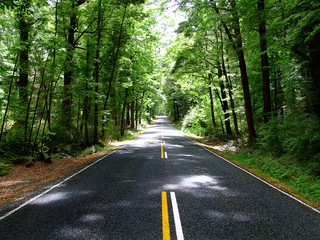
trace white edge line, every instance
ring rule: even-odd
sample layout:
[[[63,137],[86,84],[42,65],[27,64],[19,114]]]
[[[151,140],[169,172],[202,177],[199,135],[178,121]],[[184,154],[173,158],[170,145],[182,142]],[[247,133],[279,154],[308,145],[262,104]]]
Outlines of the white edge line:
[[[213,152],[206,148],[202,145],[186,137],[188,139],[194,143],[198,145],[207,151],[216,156],[227,162],[232,165],[243,171],[259,180],[269,186],[287,196],[295,200],[301,204],[307,207],[320,214],[320,211],[317,209],[309,205],[301,200],[290,194],[282,190],[277,187],[266,181],[254,174],[246,170],[240,166],[221,156]]]
[[[11,215],[27,205],[41,197],[54,189],[58,187],[67,181],[84,171],[102,160],[112,154],[117,150],[120,148],[118,148],[102,156],[95,161],[89,165],[83,168],[77,172],[63,180],[55,185],[51,187],[45,191],[34,197],[30,199],[24,203],[12,210],[0,217],[0,221]]]
[[[167,153],[166,151],[165,154],[165,158],[168,158]]]
[[[178,206],[175,194],[175,192],[170,192],[172,205],[174,218],[176,231],[177,239],[178,240],[184,240],[184,237],[182,229],[180,217],[179,213]]]

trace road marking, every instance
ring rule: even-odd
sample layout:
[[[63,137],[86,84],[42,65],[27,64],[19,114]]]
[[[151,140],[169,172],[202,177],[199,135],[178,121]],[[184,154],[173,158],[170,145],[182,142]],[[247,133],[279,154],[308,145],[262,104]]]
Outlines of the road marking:
[[[165,154],[165,158],[168,158],[167,153],[166,151]]]
[[[180,217],[179,213],[178,206],[175,194],[175,192],[170,192],[172,205],[173,209],[173,212],[175,224],[177,239],[178,240],[184,240],[184,238],[181,224]]]
[[[162,192],[162,216],[163,234],[163,240],[170,240],[170,235],[169,218],[168,211],[167,198],[167,194],[166,192]]]
[[[114,153],[119,149],[123,148],[121,147],[100,157],[95,161],[89,165],[83,168],[77,172],[63,180],[55,185],[51,187],[47,190],[36,196],[25,202],[19,206],[0,217],[0,221],[11,215],[22,208],[34,201],[46,194],[54,189],[58,187],[67,181],[79,174],[92,166],[101,161],[105,158]]]
[[[164,158],[163,143],[164,144],[162,140],[161,142],[161,158]]]

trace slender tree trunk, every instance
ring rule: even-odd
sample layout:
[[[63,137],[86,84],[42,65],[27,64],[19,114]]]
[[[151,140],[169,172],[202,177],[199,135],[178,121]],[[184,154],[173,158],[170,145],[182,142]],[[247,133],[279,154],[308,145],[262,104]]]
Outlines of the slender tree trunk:
[[[142,122],[142,114],[143,108],[144,98],[145,92],[144,90],[142,96],[141,100],[140,109],[139,120],[139,124],[143,123]]]
[[[239,136],[239,131],[238,127],[237,118],[236,116],[234,103],[232,93],[232,87],[230,78],[228,76],[225,65],[223,50],[223,42],[222,45],[222,52],[221,56],[222,60],[222,70],[223,74],[225,77],[225,81],[227,85],[230,101],[230,103],[232,111],[234,125],[236,137],[237,140]],[[221,37],[222,39],[222,34]]]
[[[139,129],[138,128],[138,96],[137,94],[135,101],[135,130]]]
[[[95,96],[94,115],[94,137],[93,141],[95,145],[96,144],[98,143],[98,127],[99,123],[98,118],[99,107],[98,103],[99,87],[99,78],[100,54],[100,50],[101,30],[102,32],[101,23],[102,17],[101,12],[101,8],[102,0],[99,0],[98,8],[98,12],[97,31],[97,45],[95,61],[94,66],[95,67],[94,72],[94,77],[96,85],[95,86]]]
[[[74,71],[74,64],[73,62],[74,52],[76,45],[75,33],[77,32],[78,26],[77,12],[77,8],[85,2],[85,0],[71,0],[70,20],[68,28],[67,40],[67,44],[66,48],[67,50],[66,63],[64,75],[64,94],[62,104],[62,123],[65,128],[69,130],[71,129],[72,111],[72,86]]]
[[[30,23],[28,23],[27,19],[29,15],[30,1],[31,0],[22,0],[18,7],[17,12],[18,10],[18,26],[20,37],[20,44],[19,65],[20,67],[18,84],[19,88],[19,96],[22,101],[22,103],[26,104],[28,99],[28,95],[27,88],[28,84],[29,68],[29,50],[30,46],[29,41],[29,34],[31,26]]]
[[[108,85],[108,89],[106,95],[105,101],[104,103],[103,110],[106,111],[107,107],[107,103],[109,99],[114,75],[115,72],[118,59],[119,52],[121,44],[121,40],[123,31],[123,28],[126,16],[127,8],[128,3],[125,6],[121,24],[120,29],[117,46],[116,52],[113,60],[113,64],[111,74],[109,78]],[[102,127],[102,135],[104,135],[104,125]],[[104,120],[105,116],[103,116],[102,122],[104,123]]]
[[[310,68],[312,79],[312,83],[311,100],[313,109],[312,109],[315,114],[320,118],[320,36],[319,31],[318,33],[314,38],[310,44],[309,49],[310,47]]]
[[[256,134],[254,125],[250,93],[247,72],[246,65],[243,48],[241,31],[240,28],[240,22],[236,6],[236,0],[230,0],[230,4],[232,8],[233,22],[235,38],[234,42],[233,37],[227,25],[223,22],[223,26],[229,39],[232,43],[232,45],[237,54],[240,68],[241,80],[243,91],[245,107],[246,116],[248,129],[249,141],[253,141],[256,137]],[[213,6],[217,14],[220,15],[219,10],[214,4]]]
[[[28,127],[29,115],[31,103],[33,95],[33,91],[36,79],[37,71],[35,68],[34,78],[31,89],[31,92],[27,106],[26,113],[25,124],[25,128],[24,145],[24,150],[25,152],[27,148],[26,143],[27,145],[27,137]]]
[[[230,124],[230,120],[229,109],[227,100],[227,96],[225,90],[225,86],[223,81],[221,81],[220,84],[220,88],[222,99],[222,104],[224,115],[225,122],[226,128],[226,133],[231,136],[232,132]]]
[[[34,112],[32,121],[30,129],[29,137],[27,147],[26,152],[29,152],[30,147],[31,143],[32,136],[33,130],[34,127],[39,104],[40,98],[41,93],[44,82],[45,69],[43,72],[41,74],[41,81],[39,89],[37,94],[36,103],[34,108]]]
[[[124,136],[125,128],[125,112],[127,103],[128,89],[128,87],[127,89],[126,87],[124,100],[123,107],[121,121],[121,136]]]
[[[222,119],[220,115],[220,122],[222,130],[222,133],[225,133],[224,125]]]
[[[135,118],[134,120],[135,101],[132,101],[131,104],[131,126],[130,126],[133,131],[135,128],[135,120],[134,122]]]
[[[213,98],[211,86],[209,86],[208,89],[209,89],[210,103],[211,115],[213,126],[216,127],[216,124],[214,112],[214,107]]]
[[[130,124],[130,105],[128,102],[127,106],[126,117],[126,126],[129,126]]]
[[[237,12],[235,0],[230,0],[231,4],[234,11],[233,15],[234,19],[234,23],[235,25],[234,29],[236,37],[236,46],[239,62],[243,92],[244,95],[245,109],[247,121],[248,131],[249,137],[249,141],[253,141],[256,137],[256,132],[255,132],[253,116],[252,110],[251,99],[248,80],[246,65],[243,48],[242,41],[242,37],[240,29],[240,24],[238,14]]]
[[[263,89],[264,113],[264,123],[267,123],[270,117],[271,111],[271,101],[270,86],[269,67],[269,63],[267,50],[266,29],[264,0],[258,0],[259,22],[259,31],[260,49],[261,63],[262,73]]]
[[[89,45],[90,40],[88,36],[87,42],[87,46],[86,61],[86,76],[85,91],[84,106],[84,110],[83,108],[84,114],[84,132],[86,144],[86,146],[89,146],[90,144],[89,136],[88,125],[89,117],[88,119],[89,113],[89,98],[88,94],[89,90],[89,82],[88,84],[90,73],[90,66],[89,68],[90,60],[90,43]]]
[[[11,98],[12,87],[14,82],[14,76],[17,71],[18,66],[18,62],[19,54],[18,54],[15,61],[14,69],[12,75],[12,76],[9,87],[9,91],[7,97],[7,103],[5,112],[3,118],[2,127],[1,125],[0,142],[1,142],[3,135],[4,128],[9,107]]]
[[[67,47],[66,68],[64,74],[64,94],[62,104],[62,121],[63,125],[66,129],[70,130],[71,126],[72,92],[71,86],[73,78],[74,68],[73,59],[75,44],[75,34],[77,26],[77,21],[76,10],[77,6],[75,1],[72,1],[72,6],[69,26],[68,30],[67,41]]]

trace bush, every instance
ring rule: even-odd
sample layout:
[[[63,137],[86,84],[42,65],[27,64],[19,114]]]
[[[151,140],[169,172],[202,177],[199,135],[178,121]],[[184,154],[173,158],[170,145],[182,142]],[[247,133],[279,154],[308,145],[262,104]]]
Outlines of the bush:
[[[300,160],[307,161],[313,161],[320,162],[320,156],[319,152],[320,146],[320,131],[319,120],[315,117],[305,114],[288,114],[285,119],[281,120],[280,116],[272,119],[259,130],[259,144],[261,149],[267,152],[271,152],[276,155],[288,154]]]
[[[207,126],[208,128],[206,121],[207,117],[205,111],[203,107],[199,105],[197,105],[191,109],[185,116],[182,123],[182,127],[183,131],[193,133],[197,135],[204,136],[207,132]]]

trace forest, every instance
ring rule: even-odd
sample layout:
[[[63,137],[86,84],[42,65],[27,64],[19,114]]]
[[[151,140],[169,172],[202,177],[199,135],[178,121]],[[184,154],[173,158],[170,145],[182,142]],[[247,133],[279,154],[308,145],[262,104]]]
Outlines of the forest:
[[[311,181],[319,181],[320,165],[320,2],[316,0],[230,0],[226,1],[204,0],[175,0],[170,1],[130,0],[0,0],[0,167],[1,176],[7,174],[10,164],[23,162],[31,166],[34,161],[50,161],[50,156],[56,153],[74,155],[91,145],[105,145],[109,140],[120,139],[130,131],[135,131],[144,122],[151,122],[158,115],[167,115],[177,128],[181,128],[184,132],[215,141],[227,142],[244,149],[246,157],[254,159],[257,167],[263,168],[261,156],[278,160],[269,171],[276,171],[279,166],[297,166],[294,171],[304,171],[313,176]],[[160,42],[164,34],[158,27],[168,6],[185,18],[180,22],[170,42]],[[286,172],[280,172],[281,177],[286,178]]]

